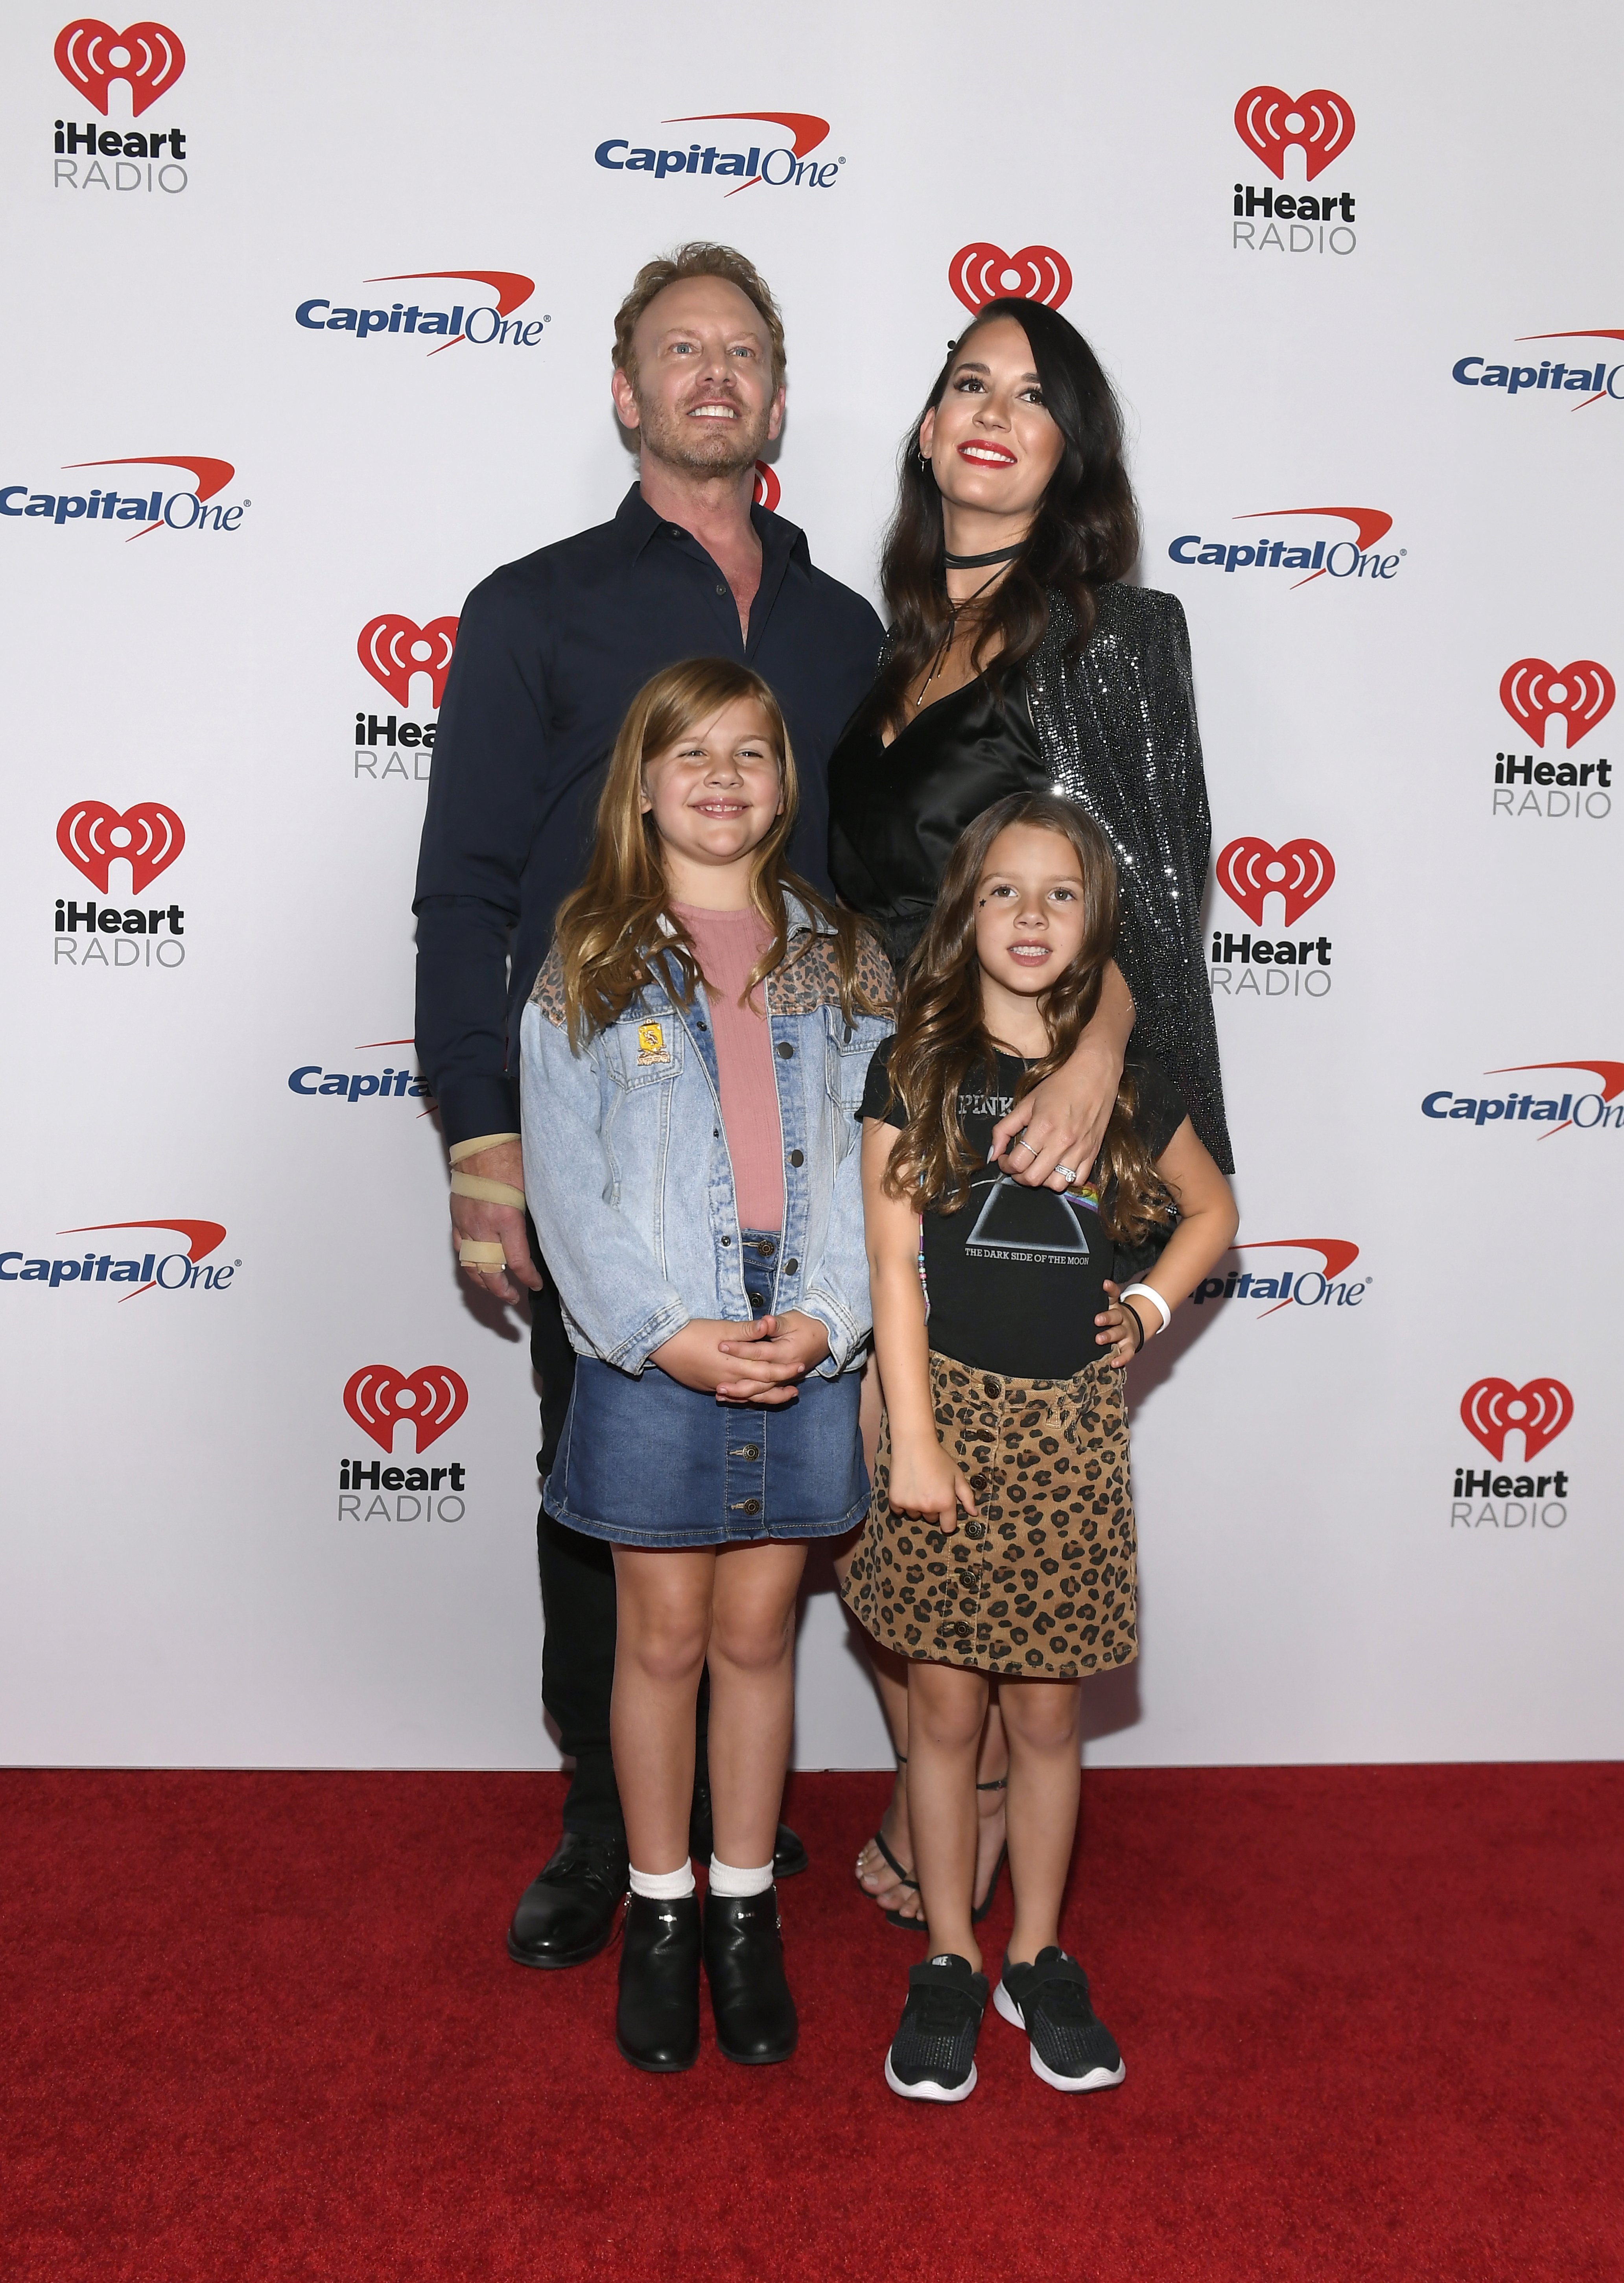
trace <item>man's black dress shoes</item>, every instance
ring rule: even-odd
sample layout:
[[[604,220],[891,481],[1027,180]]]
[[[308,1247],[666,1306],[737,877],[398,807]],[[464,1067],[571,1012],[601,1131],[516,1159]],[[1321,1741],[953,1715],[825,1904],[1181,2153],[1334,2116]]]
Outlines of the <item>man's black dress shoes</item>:
[[[702,1867],[707,1866],[714,1851],[711,1797],[708,1784],[698,1783],[695,1788],[691,1819],[690,1851],[692,1859]],[[809,1866],[809,1858],[802,1840],[789,1827],[781,1823],[777,1826],[773,1862],[775,1882],[804,1872]]]
[[[615,2041],[622,2056],[633,2065],[656,2074],[689,2069],[698,2056],[699,2036],[699,1991],[701,1947],[700,1906],[697,1893],[670,1900],[657,1900],[636,1895],[629,1897],[620,1968]]]
[[[566,1831],[556,1851],[520,1898],[506,1939],[510,1956],[523,1966],[560,1969],[586,1962],[603,1950],[613,1931],[618,1907],[629,1884],[627,1846],[623,1835],[586,1835]]]
[[[785,1974],[776,1894],[772,1887],[751,1897],[722,1897],[707,1893],[704,1913],[704,1956],[719,2049],[730,2060],[749,2065],[784,2061],[793,2053],[799,2034],[796,2011]]]

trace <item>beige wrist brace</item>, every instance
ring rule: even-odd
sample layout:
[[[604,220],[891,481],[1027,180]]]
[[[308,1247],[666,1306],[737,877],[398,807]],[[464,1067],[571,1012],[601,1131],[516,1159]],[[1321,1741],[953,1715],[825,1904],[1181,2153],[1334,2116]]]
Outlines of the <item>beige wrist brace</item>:
[[[510,1142],[519,1142],[522,1137],[517,1133],[502,1133],[471,1138],[449,1146],[449,1160],[454,1168],[466,1159],[485,1150]]]
[[[504,1247],[498,1243],[464,1237],[459,1241],[458,1254],[459,1265],[465,1268],[501,1271],[506,1266]]]
[[[480,1176],[452,1172],[449,1186],[451,1195],[522,1210],[526,1204],[525,1191],[510,1184]]]

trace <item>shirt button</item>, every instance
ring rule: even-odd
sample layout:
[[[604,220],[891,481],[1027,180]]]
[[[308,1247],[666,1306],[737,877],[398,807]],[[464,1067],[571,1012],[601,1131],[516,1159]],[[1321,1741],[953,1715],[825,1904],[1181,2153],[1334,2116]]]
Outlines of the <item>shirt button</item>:
[[[800,1167],[804,1162],[804,1152],[799,1149],[790,1150],[788,1157],[788,1162],[792,1166]]]
[[[793,1056],[795,1050],[792,1043],[787,1040],[782,1040],[777,1043],[777,1051],[780,1057],[787,1059]]]
[[[783,1263],[786,1274],[792,1274],[798,1273],[800,1265],[798,1259],[791,1258]]]
[[[725,583],[718,583],[715,589],[716,593],[720,596],[724,596],[729,592]]]

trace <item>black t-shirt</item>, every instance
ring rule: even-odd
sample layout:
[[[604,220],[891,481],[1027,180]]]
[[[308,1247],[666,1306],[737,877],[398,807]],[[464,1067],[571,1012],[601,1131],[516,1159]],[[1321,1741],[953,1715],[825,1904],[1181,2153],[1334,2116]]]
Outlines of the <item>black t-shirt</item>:
[[[995,1126],[1009,1110],[1027,1063],[999,1052],[991,1085],[974,1074],[959,1095],[958,1113],[966,1141],[983,1163],[970,1175],[970,1201],[955,1212],[926,1212],[922,1219],[930,1349],[975,1367],[1019,1377],[1070,1378],[1100,1356],[1095,1317],[1106,1304],[1103,1282],[1117,1278],[1117,1249],[1094,1206],[1081,1196],[1023,1186],[986,1160]],[[1188,1115],[1183,1101],[1162,1069],[1150,1056],[1133,1053],[1127,1066],[1139,1082],[1135,1123],[1154,1162]],[[871,1058],[860,1115],[902,1127],[906,1123],[900,1103],[888,1102],[891,1040],[886,1040]]]

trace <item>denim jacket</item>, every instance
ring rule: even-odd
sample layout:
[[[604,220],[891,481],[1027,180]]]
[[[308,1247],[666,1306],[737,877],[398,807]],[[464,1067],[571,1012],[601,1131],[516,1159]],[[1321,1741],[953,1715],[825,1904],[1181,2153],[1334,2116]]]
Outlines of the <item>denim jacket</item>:
[[[666,983],[652,982],[576,1055],[568,1041],[559,954],[552,949],[521,1017],[521,1097],[527,1196],[574,1347],[631,1374],[640,1374],[651,1353],[693,1318],[749,1320],[734,1176],[722,1125],[715,1048],[704,993],[684,1006],[673,962]],[[842,1017],[829,937],[816,931],[806,908],[791,898],[787,956],[762,986],[772,1040],[783,1145],[785,1208],[776,1306],[802,1313],[824,1325],[831,1352],[817,1371],[831,1377],[859,1366],[871,1321],[864,1241],[857,1115],[871,1054],[893,1026],[888,1017]],[[882,953],[866,942],[860,954],[859,979],[871,1001],[890,1007],[895,986]]]

